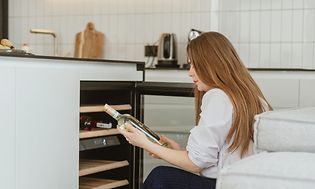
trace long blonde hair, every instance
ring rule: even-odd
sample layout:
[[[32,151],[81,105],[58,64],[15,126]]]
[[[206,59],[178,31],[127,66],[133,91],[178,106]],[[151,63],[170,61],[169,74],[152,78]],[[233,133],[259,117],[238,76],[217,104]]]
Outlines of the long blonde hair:
[[[224,91],[229,97],[233,105],[233,122],[226,139],[227,143],[230,144],[229,149],[230,152],[240,148],[240,157],[242,157],[248,150],[251,140],[253,140],[253,130],[254,116],[265,111],[261,100],[266,100],[261,91],[242,62],[229,40],[221,34],[217,32],[207,32],[194,39],[188,44],[187,49],[188,57],[191,63],[194,67],[196,73],[201,81],[212,88],[218,88]],[[198,123],[200,116],[200,112],[201,100],[205,92],[201,92],[195,89],[196,107],[196,122]],[[267,103],[271,111],[272,107]]]

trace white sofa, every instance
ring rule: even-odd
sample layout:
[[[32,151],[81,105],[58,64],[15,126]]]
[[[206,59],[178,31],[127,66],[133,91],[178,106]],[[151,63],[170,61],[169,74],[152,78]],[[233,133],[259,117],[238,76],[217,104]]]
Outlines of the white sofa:
[[[217,181],[217,189],[315,189],[315,107],[290,109],[266,112],[256,116],[254,135],[255,147],[257,154],[251,156],[222,169]]]

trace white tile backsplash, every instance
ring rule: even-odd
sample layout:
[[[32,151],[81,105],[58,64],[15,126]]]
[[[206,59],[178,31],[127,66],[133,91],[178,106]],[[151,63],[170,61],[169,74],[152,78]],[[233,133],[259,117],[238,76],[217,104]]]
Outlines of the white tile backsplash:
[[[227,12],[224,14],[225,20],[222,24],[222,28],[219,30],[222,32],[227,36],[232,43],[235,43],[239,41],[239,21],[238,23],[239,17],[239,12]]]
[[[250,9],[250,4],[251,0],[240,0],[240,10],[243,11],[249,11]],[[232,2],[231,0],[229,1]]]
[[[292,27],[293,29],[292,20],[292,11],[290,10],[284,10],[286,11],[282,11],[281,20],[282,20],[281,25],[281,42],[288,42],[292,41]]]
[[[263,44],[264,43],[270,42],[271,30],[271,24],[270,24],[272,19],[271,16],[271,11],[261,11],[260,22],[260,40]]]
[[[271,52],[270,55],[270,67],[273,68],[277,68],[281,67],[281,47],[280,43],[272,43],[270,47],[271,48],[270,51]]]
[[[303,58],[302,67],[309,69],[312,69],[313,65],[312,65],[314,54],[314,49],[313,51],[314,45],[314,43],[304,43],[302,47],[303,47],[302,52],[303,52],[302,56]]]
[[[210,10],[211,4],[211,0],[200,0],[200,4],[202,5],[200,9],[200,11],[205,12],[209,12]],[[181,2],[181,0],[174,0],[177,1],[177,4],[174,3],[174,5],[173,3],[174,7],[177,7],[178,3],[180,4]],[[234,0],[237,1],[239,0]]]
[[[272,0],[261,0],[261,9],[264,10],[270,10],[271,8],[271,4]]]
[[[303,9],[304,5],[304,1],[306,0],[293,0],[293,7],[296,9]]]
[[[200,20],[201,18],[200,22],[201,21],[199,28],[201,31],[205,31],[209,30],[210,26],[210,19],[209,21],[210,16],[210,12],[204,12],[200,14]],[[174,23],[173,23],[174,25],[176,24]],[[233,30],[234,32],[236,31],[234,30]],[[179,33],[178,31],[177,33]]]
[[[260,12],[256,11],[255,12],[251,12],[250,15],[250,36],[249,40],[252,42],[256,43],[259,42],[260,38],[260,29],[261,31],[260,26],[261,26],[259,20],[260,22]]]
[[[260,45],[257,43],[253,43],[255,44],[250,44],[249,46],[250,50],[249,57],[249,67],[254,67],[259,68],[260,66],[259,67],[260,61],[259,55],[260,49]]]
[[[261,8],[261,1],[265,1],[263,0],[251,0],[250,3],[250,9],[253,10],[257,11],[258,10]]]
[[[271,3],[271,9],[273,9],[280,10],[282,7],[282,0],[272,0]],[[285,1],[287,0],[283,0]]]
[[[249,37],[250,39],[250,12],[246,11],[242,12],[240,12],[240,42],[248,42],[250,41]]]
[[[261,43],[260,48],[260,52],[259,57],[260,67],[262,68],[266,68],[270,67],[270,43]]]
[[[293,12],[293,16],[292,23],[293,27],[292,34],[293,39],[291,40],[294,42],[301,42],[303,38],[303,25],[304,21],[303,10],[298,10]]]
[[[285,67],[289,68],[292,67],[292,44],[290,43],[281,43],[281,67]]]
[[[309,10],[305,10],[304,13],[304,18],[303,37],[303,41],[307,42],[315,40],[315,9],[311,9]]]
[[[195,12],[191,13],[191,21],[190,19],[191,23],[191,28],[199,28],[201,25],[201,14],[198,12]]]
[[[233,0],[235,1],[227,0],[220,0],[220,5],[219,3],[220,10],[225,11],[233,11],[238,10],[240,9],[243,2],[242,1],[244,0]],[[246,8],[249,9],[249,8],[250,7]]]
[[[315,7],[315,1],[313,0],[304,0],[304,8],[309,9],[314,9]]]
[[[294,43],[292,49],[292,68],[302,68],[302,43]]]
[[[210,12],[210,30],[214,31],[218,31],[219,29],[219,16],[220,18],[219,13],[220,12],[216,11],[214,12]]]
[[[293,7],[293,1],[297,1],[295,0],[282,0],[282,9],[286,10],[287,9],[291,10]]]
[[[249,44],[250,43],[241,43],[239,46],[239,50],[238,52],[243,61],[243,62],[246,66],[250,67],[249,57],[249,53],[248,53],[250,49]]]
[[[190,10],[188,11],[196,12],[200,12],[201,11],[201,7],[202,5],[200,0],[196,1],[190,1],[192,0],[189,1],[190,5]],[[166,0],[166,5],[164,6],[168,6],[168,4],[169,0]]]
[[[105,33],[105,46],[104,54],[106,59],[124,59],[145,61],[144,52],[144,45],[156,42],[162,32],[175,32],[178,42],[178,59],[180,64],[186,61],[186,55],[187,33],[192,27],[204,31],[212,30],[222,32],[231,40],[246,65],[253,68],[265,67],[278,68],[315,68],[314,56],[315,26],[315,0],[170,0],[88,0],[69,0],[65,1],[55,0],[31,0],[27,1],[19,0],[9,0],[9,36],[17,48],[24,43],[28,43],[35,54],[43,54],[50,55],[53,51],[53,41],[51,36],[30,34],[29,29],[34,28],[50,29],[56,31],[58,38],[58,55],[73,57],[75,34],[85,29],[86,23],[90,21],[94,22],[97,30]]]
[[[282,19],[281,15],[281,11],[278,11],[276,10],[271,12],[271,42],[279,42],[281,38],[281,23]]]

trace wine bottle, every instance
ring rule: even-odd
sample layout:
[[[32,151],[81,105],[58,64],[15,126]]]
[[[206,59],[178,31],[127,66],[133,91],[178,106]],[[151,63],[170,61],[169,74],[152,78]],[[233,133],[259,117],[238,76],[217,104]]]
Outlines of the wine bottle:
[[[125,123],[128,123],[142,132],[151,140],[156,143],[160,145],[165,146],[165,144],[162,144],[160,141],[160,137],[151,130],[146,126],[142,123],[132,116],[128,114],[121,114],[117,111],[107,104],[105,104],[104,109],[104,111],[117,120],[118,124],[118,127],[122,128],[120,129],[125,129]]]
[[[85,115],[81,116],[80,117],[80,128],[81,130],[85,130],[89,131],[93,129],[91,128],[112,128],[112,124],[110,123],[104,123],[101,121],[97,121],[94,119],[88,116],[83,116]]]

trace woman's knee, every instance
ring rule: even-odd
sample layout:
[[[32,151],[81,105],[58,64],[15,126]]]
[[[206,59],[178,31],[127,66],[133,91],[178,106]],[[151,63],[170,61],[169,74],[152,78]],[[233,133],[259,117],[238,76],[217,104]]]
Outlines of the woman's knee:
[[[155,167],[150,173],[146,179],[144,183],[144,189],[148,189],[163,188],[164,182],[165,173],[169,168],[165,166],[157,166],[159,167]]]
[[[146,180],[146,181],[149,180],[156,179],[154,180],[159,179],[160,179],[162,175],[165,175],[165,169],[168,169],[164,166],[157,166],[159,167],[155,167],[149,174]]]
[[[168,167],[164,166],[158,166],[156,167],[151,171],[149,175],[159,175],[163,174],[163,171],[164,173],[166,169],[167,171]]]

